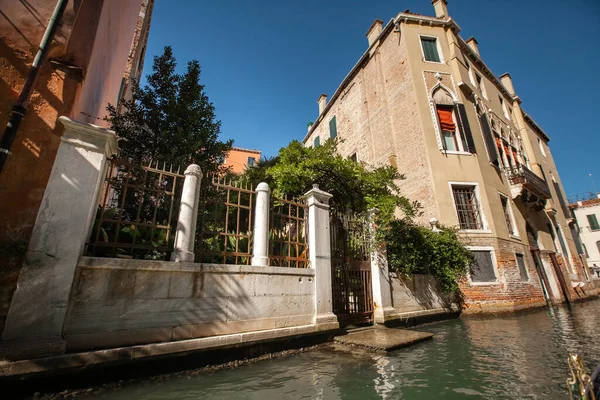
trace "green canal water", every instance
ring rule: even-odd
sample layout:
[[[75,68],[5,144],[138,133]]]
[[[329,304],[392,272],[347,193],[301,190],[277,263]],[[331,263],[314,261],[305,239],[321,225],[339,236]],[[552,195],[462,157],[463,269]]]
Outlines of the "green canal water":
[[[566,399],[567,357],[571,351],[583,357],[590,373],[600,360],[600,299],[567,307],[494,317],[471,317],[422,326],[417,329],[434,333],[434,340],[384,355],[357,353],[344,353],[318,350],[242,366],[238,368],[206,374],[198,374],[191,371],[144,380],[90,389],[87,393],[79,393],[78,398],[129,399],[222,399],[231,400],[240,399],[273,400],[296,399],[524,399]]]

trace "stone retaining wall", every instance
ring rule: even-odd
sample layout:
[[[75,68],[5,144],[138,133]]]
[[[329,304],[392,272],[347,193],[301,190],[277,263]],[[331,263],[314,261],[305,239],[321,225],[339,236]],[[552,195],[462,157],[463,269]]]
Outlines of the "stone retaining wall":
[[[146,343],[163,342],[262,330],[308,325],[313,323],[314,309],[314,270],[273,267],[262,267],[165,262],[161,261],[128,260],[82,257],[77,268],[73,289],[71,293],[63,335],[68,344],[69,351],[126,346]]]
[[[433,276],[427,275],[413,275],[406,277],[392,273],[391,278],[393,304],[398,315],[393,317],[397,320],[407,321],[406,323],[412,325],[411,320],[418,323],[420,319],[455,314],[460,310],[454,302],[454,296],[445,294],[438,283]]]

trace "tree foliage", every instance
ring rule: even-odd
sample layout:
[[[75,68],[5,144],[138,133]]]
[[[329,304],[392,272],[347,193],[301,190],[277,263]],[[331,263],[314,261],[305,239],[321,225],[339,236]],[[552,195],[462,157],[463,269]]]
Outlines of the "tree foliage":
[[[467,267],[473,260],[471,253],[459,240],[455,230],[443,227],[439,232],[435,232],[428,228],[417,225],[410,221],[404,220],[394,220],[384,234],[387,247],[388,264],[391,271],[407,275],[416,274],[429,274],[434,276],[441,285],[444,291],[448,293],[458,290],[458,282],[466,275]]]
[[[404,216],[410,218],[418,212],[419,207],[418,203],[412,203],[405,197],[401,195],[397,182],[404,178],[393,166],[385,166],[370,168],[365,165],[340,156],[336,151],[337,141],[331,139],[322,145],[314,148],[303,146],[299,141],[293,141],[286,147],[281,149],[274,159],[262,160],[254,167],[249,167],[243,177],[255,184],[262,181],[267,182],[276,196],[280,197],[285,195],[302,196],[316,184],[323,190],[333,195],[330,203],[333,209],[343,212],[349,210],[357,212],[365,212],[373,208],[380,209],[379,215],[383,223],[391,221],[397,208],[401,210]]]
[[[219,140],[220,121],[216,120],[215,109],[204,90],[204,86],[200,84],[201,69],[197,60],[188,62],[186,71],[182,74],[175,73],[176,61],[170,46],[166,46],[162,55],[155,57],[151,73],[147,77],[147,84],[142,87],[134,82],[133,99],[123,101],[121,110],[112,104],[107,107],[109,114],[107,119],[118,136],[119,150],[122,157],[145,162],[155,160],[184,167],[192,163],[199,164],[204,172],[210,172],[216,170],[231,146],[231,141],[223,142]]]

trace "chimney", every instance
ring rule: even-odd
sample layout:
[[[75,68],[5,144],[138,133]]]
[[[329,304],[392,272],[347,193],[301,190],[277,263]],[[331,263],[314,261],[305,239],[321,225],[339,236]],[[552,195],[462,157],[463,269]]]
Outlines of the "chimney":
[[[507,90],[511,95],[516,96],[511,76],[510,77],[509,73],[505,73],[499,76],[502,84]]]
[[[326,106],[327,100],[327,96],[326,94],[322,94],[319,98],[318,100],[319,114],[320,115],[322,114]]]
[[[470,38],[466,40],[466,42],[473,51],[479,56],[480,56],[479,50],[478,48],[478,44],[477,40],[473,37],[470,37]]]
[[[381,34],[383,25],[383,21],[379,19],[376,19],[368,30],[366,34],[368,41],[369,46],[371,46],[378,36]]]
[[[434,7],[435,12],[435,16],[438,18],[446,18],[449,16],[448,13],[447,0],[433,0],[432,3]]]

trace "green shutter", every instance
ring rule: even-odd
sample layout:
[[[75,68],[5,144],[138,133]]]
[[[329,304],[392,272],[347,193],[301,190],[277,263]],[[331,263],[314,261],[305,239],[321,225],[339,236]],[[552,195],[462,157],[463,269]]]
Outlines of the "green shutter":
[[[595,214],[590,214],[592,215],[587,215],[587,217],[590,229],[593,230],[598,230],[600,229],[600,225]]]
[[[437,39],[431,38],[421,38],[422,48],[423,46],[424,56],[426,61],[439,62],[441,61],[439,55],[437,47]]]
[[[330,136],[331,139],[335,139],[337,136],[337,129],[336,118],[335,116],[330,120],[329,124],[329,128]]]
[[[314,142],[313,143],[315,148],[320,146],[320,137],[317,136],[314,140]]]

